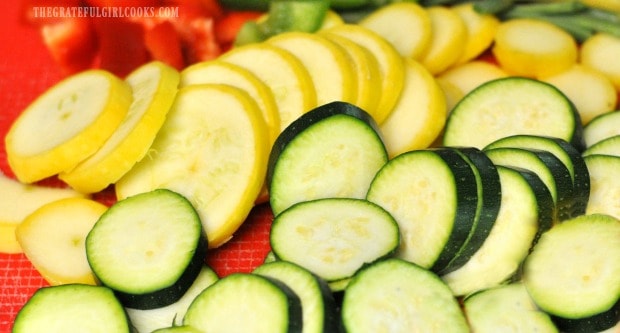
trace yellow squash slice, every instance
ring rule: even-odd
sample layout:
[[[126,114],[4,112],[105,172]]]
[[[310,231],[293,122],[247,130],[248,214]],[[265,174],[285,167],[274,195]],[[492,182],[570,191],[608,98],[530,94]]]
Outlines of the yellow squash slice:
[[[609,78],[614,85],[616,90],[620,93],[620,62],[617,60],[620,59],[620,38],[618,37],[603,33],[598,33],[584,41],[584,42],[581,46],[579,57],[581,64],[599,71]]]
[[[390,115],[380,126],[383,140],[390,158],[410,150],[427,148],[439,136],[447,119],[446,97],[430,72],[415,60],[406,58],[405,65],[405,83],[400,100]]]
[[[339,45],[348,53],[350,60],[354,66],[357,80],[357,100],[352,104],[356,105],[364,110],[375,110],[381,97],[381,91],[382,87],[381,80],[381,74],[377,60],[366,48],[344,37],[333,34],[323,34],[323,36]]]
[[[461,97],[467,94],[477,87],[486,82],[508,76],[508,74],[500,67],[492,63],[480,60],[477,60],[457,65],[438,75],[437,77],[439,81],[447,82],[460,91]]]
[[[93,200],[84,198],[67,198],[49,203],[37,209],[24,220],[16,229],[16,236],[27,257],[35,268],[50,285],[57,285],[71,283],[82,283],[96,285],[97,281],[87,261],[84,241],[92,228],[102,214],[107,210],[107,206]]]
[[[377,33],[393,45],[403,57],[418,59],[426,50],[431,42],[432,36],[431,20],[425,8],[414,2],[395,2],[388,5],[384,6],[365,17],[358,24]]]
[[[510,74],[527,77],[538,78],[557,74],[572,67],[577,62],[578,52],[577,43],[569,33],[550,23],[543,21],[531,19],[513,19],[502,23],[498,26],[492,51],[501,67]]]
[[[89,193],[99,192],[118,180],[133,167],[133,165],[145,156],[157,133],[161,127],[178,89],[179,77],[177,70],[161,62],[151,62],[136,69],[125,78],[132,88],[133,94],[133,101],[125,118],[118,128],[97,152],[71,170],[60,173],[59,178],[80,192]]]
[[[180,89],[166,121],[155,140],[150,153],[115,185],[118,200],[159,188],[165,188],[183,194],[195,207],[200,216],[210,247],[217,247],[229,240],[248,215],[261,190],[265,178],[269,148],[267,129],[260,110],[249,94],[242,90],[228,85],[212,84],[186,86]]]
[[[476,58],[480,55],[492,45],[500,20],[495,16],[487,14],[481,14],[475,11],[471,2],[467,2],[451,7],[462,19],[466,26],[467,34],[465,48],[456,64],[461,64],[465,63]]]
[[[426,9],[431,22],[432,32],[432,38],[428,47],[424,53],[419,57],[419,61],[434,75],[444,71],[458,61],[464,50],[467,40],[467,28],[462,18],[453,11],[447,7],[441,6],[434,6]]]
[[[244,90],[255,100],[262,112],[263,117],[267,126],[270,139],[272,143],[280,133],[280,121],[277,107],[273,93],[267,85],[248,70],[237,65],[218,60],[209,61],[198,63],[188,67],[181,72],[181,88],[188,85],[205,84],[227,84]]]
[[[25,184],[7,176],[0,172],[0,253],[21,253],[22,249],[15,237],[15,230],[20,223],[29,215],[41,206],[54,201],[66,198],[79,198],[86,197],[86,195],[69,188],[46,187],[38,185]]]
[[[375,109],[364,110],[370,113],[378,124],[382,123],[385,120],[396,104],[400,96],[404,82],[404,67],[403,60],[398,52],[392,45],[379,35],[371,30],[358,25],[348,24],[342,24],[319,33],[334,34],[346,38],[366,48],[376,59],[378,63],[381,76],[380,80],[381,84],[381,94],[379,104]]]
[[[317,34],[301,32],[286,32],[275,36],[267,40],[268,43],[292,53],[304,66],[308,70],[316,91],[317,105],[321,105],[336,101],[341,101],[353,103],[357,100],[357,74],[347,54],[340,46]]]
[[[240,66],[250,71],[266,84],[271,90],[274,96],[280,120],[280,132],[294,120],[317,105],[316,98],[316,91],[313,85],[312,80],[307,70],[300,61],[289,52],[267,43],[256,43],[235,48],[221,56],[220,60]]]
[[[98,150],[113,133],[125,117],[132,100],[131,87],[121,79],[106,71],[100,70],[89,70],[66,78],[49,89],[26,108],[12,125],[5,139],[8,163],[19,180],[26,183],[32,183],[71,169]]]

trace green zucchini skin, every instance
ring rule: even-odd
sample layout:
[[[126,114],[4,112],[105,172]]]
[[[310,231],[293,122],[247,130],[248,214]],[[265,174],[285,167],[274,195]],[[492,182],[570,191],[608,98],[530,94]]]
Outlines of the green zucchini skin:
[[[381,138],[377,125],[369,114],[354,105],[342,102],[332,102],[309,111],[286,127],[275,141],[269,156],[266,183],[269,193],[269,202],[275,217],[294,203],[332,197],[364,198],[370,183],[376,173],[388,160],[387,150]]]
[[[557,225],[542,235],[539,241],[534,247],[524,264],[522,280],[533,300],[538,307],[550,314],[558,327],[565,332],[598,332],[615,326],[619,322],[620,279],[620,220],[606,214],[590,214],[577,217]],[[566,258],[570,258],[571,263],[567,265]]]
[[[284,129],[275,141],[269,156],[268,164],[268,168],[266,176],[266,183],[269,187],[273,178],[274,169],[278,158],[290,142],[301,132],[315,124],[330,117],[337,115],[347,115],[358,119],[366,123],[376,132],[380,139],[380,130],[378,125],[369,113],[354,105],[346,102],[336,101],[318,107],[306,113],[294,121]],[[387,149],[385,153],[387,157]]]
[[[456,299],[448,288],[436,274],[413,263],[398,258],[389,258],[372,264],[359,271],[347,287],[344,293],[341,311],[343,331],[350,333],[365,332],[435,332],[454,333],[469,332],[469,328],[464,315]]]
[[[503,137],[519,134],[548,135],[561,138],[573,145],[581,153],[585,148],[581,118],[574,104],[558,89],[552,85],[541,81],[529,78],[512,76],[489,81],[479,86],[462,98],[452,110],[447,120],[443,140],[443,146],[474,146],[481,149],[490,143]]]
[[[159,189],[143,193],[118,201],[103,214],[86,237],[85,245],[87,259],[93,271],[102,284],[112,289],[117,297],[125,307],[144,310],[159,308],[176,302],[185,294],[199,274],[205,261],[208,245],[208,241],[198,215],[190,202],[180,194],[167,189]],[[175,251],[175,262],[166,262],[154,261],[145,268],[135,269],[136,257],[140,258],[150,251],[160,255],[158,243],[166,254],[171,252],[166,246],[183,246]],[[147,244],[143,239],[149,236],[156,237],[157,242]],[[178,228],[179,234],[171,234],[172,229],[160,230],[159,226],[167,228]],[[155,206],[158,210],[156,215],[152,213]],[[176,239],[182,236],[189,239]],[[166,258],[165,254],[158,256]]]
[[[571,209],[566,208],[564,219],[570,218],[585,214],[586,208],[588,204],[590,192],[590,181],[589,172],[582,155],[574,146],[562,139],[547,136],[520,134],[507,137],[498,140],[486,146],[483,150],[489,150],[495,148],[504,148],[508,147],[530,149],[535,149],[547,151],[551,153],[563,162],[571,175],[573,186],[573,196],[574,200]]]
[[[288,286],[276,279],[250,273],[233,273],[222,278],[201,292],[193,301],[187,311],[182,324],[196,328],[200,331],[233,332],[278,333],[301,333],[303,329],[303,324],[301,302],[298,296]],[[229,314],[236,313],[235,317]]]
[[[303,333],[337,332],[339,328],[339,318],[337,305],[332,292],[327,282],[318,276],[298,265],[287,261],[276,261],[258,266],[252,273],[272,278],[280,281],[289,287],[300,298],[302,311]]]
[[[498,172],[496,167],[483,151],[473,147],[454,147],[455,151],[460,154],[467,160],[475,174],[477,181],[478,200],[475,219],[468,236],[463,245],[450,261],[441,271],[437,272],[440,275],[446,274],[464,265],[471,257],[482,245],[492,229],[498,215],[501,204],[501,185]]]
[[[450,148],[430,148],[428,149],[410,151],[397,156],[385,164],[377,173],[369,188],[366,199],[380,205],[394,216],[401,231],[401,244],[396,254],[399,258],[410,261],[436,272],[446,269],[455,256],[461,249],[467,240],[475,220],[478,201],[477,179],[470,165],[461,154]],[[424,241],[433,243],[431,248],[422,248],[418,242],[425,232],[428,236]]]
[[[608,310],[590,317],[575,319],[564,318],[552,315],[551,318],[559,329],[563,332],[570,333],[593,332],[602,332],[615,326],[620,322],[620,300]]]
[[[100,331],[105,332],[131,333],[130,323],[122,305],[114,295],[113,291],[107,287],[82,284],[66,284],[64,285],[50,286],[39,288],[20,310],[15,319],[12,330],[13,333],[23,333],[42,332],[55,333]]]

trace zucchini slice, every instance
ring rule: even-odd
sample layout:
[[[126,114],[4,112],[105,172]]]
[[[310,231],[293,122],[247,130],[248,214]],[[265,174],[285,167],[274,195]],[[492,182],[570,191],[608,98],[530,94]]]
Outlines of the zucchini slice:
[[[482,245],[488,236],[498,216],[501,205],[501,185],[498,171],[496,167],[483,151],[472,147],[459,147],[455,150],[462,155],[470,165],[476,177],[478,201],[474,223],[463,245],[450,261],[444,269],[437,273],[442,275],[457,269],[466,263],[471,257]]]
[[[297,295],[283,283],[271,278],[249,273],[234,273],[219,280],[199,294],[191,304],[184,317],[183,324],[196,328],[202,332],[221,332],[286,333],[301,332],[303,323],[301,303]]]
[[[269,157],[267,176],[271,208],[275,216],[295,203],[329,197],[363,198],[375,174],[387,161],[387,151],[381,139],[377,125],[367,112],[347,102],[332,102],[313,109],[296,120],[281,133],[274,144]]]
[[[204,264],[198,275],[192,284],[179,300],[169,305],[152,309],[143,309],[126,308],[127,314],[134,328],[140,333],[147,333],[174,325],[181,325],[185,314],[191,303],[202,291],[220,279],[212,268]]]
[[[537,174],[549,189],[555,204],[556,221],[563,221],[571,216],[575,199],[573,192],[573,184],[570,173],[564,163],[551,153],[547,151],[534,149],[509,147],[484,150],[488,157],[497,165],[501,165],[515,167],[529,170]]]
[[[559,332],[549,315],[539,309],[531,298],[522,282],[517,282],[509,284],[503,285],[484,290],[464,299],[464,310],[471,327],[473,331],[480,333],[494,333],[508,330],[509,327],[511,332],[524,332],[555,333]]]
[[[12,332],[17,333],[43,332],[54,333],[79,332],[108,332],[127,333],[131,332],[130,325],[122,305],[114,295],[113,291],[106,287],[81,284],[66,284],[55,286],[39,288],[20,310],[17,315],[14,322]]]
[[[587,148],[604,139],[616,135],[620,135],[620,109],[598,115],[585,125],[583,130],[584,140]]]
[[[326,281],[300,266],[288,261],[276,261],[267,264],[263,264],[254,269],[253,273],[258,275],[270,277],[279,280],[291,288],[300,299],[302,310],[303,333],[337,332],[339,328],[339,319],[336,302],[332,293]]]
[[[549,84],[532,79],[520,77],[508,77],[494,80],[484,83],[463,97],[450,113],[446,124],[443,142],[444,146],[473,146],[481,149],[492,142],[507,136],[519,134],[544,135],[560,138],[570,143],[580,151],[584,151],[583,129],[579,114],[572,103],[561,91]]]
[[[498,140],[486,146],[483,150],[489,150],[494,148],[511,147],[515,148],[536,149],[550,152],[564,164],[570,173],[573,185],[573,193],[574,201],[572,207],[572,211],[566,213],[568,218],[584,214],[588,203],[590,192],[590,181],[588,169],[580,152],[573,146],[564,140],[557,138],[547,136],[529,135],[512,135]]]
[[[117,202],[102,215],[88,234],[85,241],[87,259],[97,278],[105,285],[114,290],[117,296],[126,307],[141,309],[154,309],[171,304],[179,300],[192,284],[202,268],[207,248],[207,240],[197,213],[189,201],[178,193],[165,189],[160,189],[133,196]]]
[[[620,205],[618,205],[618,198],[620,195],[620,157],[605,155],[591,155],[583,158],[588,168],[590,174],[591,190],[590,199],[586,210],[586,214],[600,213],[610,215],[620,219]]]
[[[521,264],[528,254],[533,243],[535,243],[541,232],[550,228],[552,221],[553,203],[550,192],[538,176],[530,171],[512,168],[497,166],[502,188],[500,211],[493,227],[480,249],[460,268],[441,277],[448,285],[456,296],[468,295],[478,291],[496,286],[506,281],[516,274]]]
[[[608,215],[600,214],[591,214],[577,217],[560,224],[543,234],[524,264],[523,281],[534,302],[543,310],[552,315],[561,332],[598,332],[616,325],[620,317],[620,220]],[[566,258],[570,258],[570,264],[567,264]]]
[[[353,276],[362,266],[393,253],[399,245],[399,232],[397,223],[389,213],[379,206],[363,199],[343,198],[325,198],[295,204],[276,217],[271,225],[270,242],[272,250],[279,259],[293,262],[307,269],[327,281],[334,281]]]
[[[587,148],[583,153],[584,156],[597,154],[601,155],[605,155],[620,156],[620,135],[616,135],[609,137],[600,141],[593,145]]]
[[[377,262],[361,270],[352,280],[345,291],[341,310],[342,316],[342,324],[346,332],[354,333],[365,332],[470,332],[464,315],[450,290],[435,274],[414,264],[400,259],[392,258]]]
[[[413,262],[423,267],[438,271],[445,269],[464,245],[474,224],[478,201],[477,182],[476,177],[468,161],[455,150],[447,148],[416,150],[401,154],[388,162],[377,173],[368,190],[367,199],[383,207],[395,218],[399,226],[401,237],[400,247],[395,255],[399,258]]]

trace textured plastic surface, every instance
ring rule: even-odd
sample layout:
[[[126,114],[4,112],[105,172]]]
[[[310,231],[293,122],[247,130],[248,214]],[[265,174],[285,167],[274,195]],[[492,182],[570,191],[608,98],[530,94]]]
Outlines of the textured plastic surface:
[[[19,1],[0,1],[0,88],[0,170],[7,175],[13,176],[7,163],[4,142],[5,136],[11,124],[21,111],[41,93],[60,80],[61,76],[44,46],[38,29],[18,21]],[[247,220],[231,241],[216,250],[209,252],[207,262],[221,277],[234,272],[248,272],[261,263],[269,250],[268,235],[272,218],[271,211],[266,204],[256,207]],[[47,285],[24,255],[0,254],[0,333],[10,333],[15,315],[32,294],[39,288]],[[96,194],[95,198],[110,205],[114,201],[111,191]],[[62,185],[58,180],[50,179],[42,183],[47,186],[57,186]]]

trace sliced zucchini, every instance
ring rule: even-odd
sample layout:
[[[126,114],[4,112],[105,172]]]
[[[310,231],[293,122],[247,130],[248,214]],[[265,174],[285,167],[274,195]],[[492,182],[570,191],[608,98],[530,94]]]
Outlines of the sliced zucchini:
[[[245,273],[234,273],[222,278],[199,294],[191,304],[186,313],[183,321],[184,325],[196,328],[202,332],[218,332],[289,333],[302,332],[302,311],[299,298],[292,290],[282,283],[276,280],[255,274]]]
[[[620,219],[620,205],[618,205],[618,199],[620,195],[620,157],[605,155],[591,155],[584,158],[589,171],[591,186],[591,193],[589,202],[586,210],[586,214],[600,213],[610,215]]]
[[[464,314],[449,289],[435,274],[412,263],[399,259],[393,258],[377,262],[360,271],[352,280],[345,291],[341,310],[342,316],[342,324],[345,330],[350,333],[369,332],[470,332]]]
[[[523,281],[534,302],[543,310],[552,315],[561,332],[598,332],[616,325],[620,317],[620,220],[605,214],[591,214],[577,217],[560,224],[543,234],[524,264]],[[571,264],[566,264],[569,257]]]
[[[284,283],[297,294],[301,302],[302,311],[303,333],[337,332],[339,327],[339,318],[337,310],[337,306],[333,295],[328,285],[324,280],[300,266],[288,261],[277,261],[270,263],[261,265],[252,271],[255,274],[270,277],[278,280]]]
[[[39,288],[19,311],[14,322],[12,332],[17,333],[45,332],[52,333],[81,332],[113,332],[118,333],[131,332],[129,322],[121,304],[114,295],[113,291],[106,287],[81,284],[66,284],[55,286]]]
[[[442,276],[455,295],[460,296],[468,295],[478,291],[496,286],[506,281],[517,273],[521,264],[529,252],[531,247],[541,232],[550,228],[552,221],[553,202],[550,192],[537,175],[529,171],[497,166],[502,188],[500,212],[490,233],[478,251],[460,268]]]
[[[455,150],[464,156],[470,165],[476,177],[478,201],[474,223],[463,245],[450,261],[445,268],[437,273],[442,275],[457,269],[466,263],[471,257],[482,245],[491,231],[498,216],[501,204],[501,185],[498,171],[496,167],[484,152],[476,148],[459,147]]]
[[[387,153],[374,120],[363,110],[351,104],[343,102],[332,102],[313,109],[296,120],[282,132],[275,142],[269,157],[267,176],[267,183],[270,195],[270,202],[273,213],[277,215],[294,203],[329,197],[363,198],[374,175],[387,160]]]
[[[591,146],[586,149],[583,153],[584,156],[597,154],[601,155],[605,155],[620,156],[620,134],[618,135],[612,136],[602,140]]]
[[[114,290],[117,296],[126,307],[141,309],[151,309],[169,305],[179,300],[188,289],[199,274],[206,256],[207,242],[197,213],[189,201],[178,193],[163,188],[133,196],[117,202],[102,215],[88,234],[85,244],[88,262],[96,276],[103,284]]]
[[[488,145],[484,149],[486,150],[503,147],[510,147],[530,149],[536,149],[548,151],[558,158],[567,168],[571,176],[573,184],[573,192],[574,202],[572,207],[572,211],[567,214],[569,218],[584,214],[589,199],[590,189],[590,181],[587,167],[580,152],[573,146],[567,142],[561,139],[547,136],[531,135],[515,135],[500,139]]]
[[[517,282],[484,290],[464,299],[464,310],[471,327],[473,331],[480,333],[492,333],[509,331],[514,332],[524,332],[555,333],[559,332],[549,315],[544,312],[539,310],[531,298],[522,282]]]
[[[556,207],[555,212],[557,221],[561,221],[567,219],[571,216],[575,199],[573,192],[573,184],[570,173],[565,165],[553,154],[547,151],[535,149],[509,147],[484,150],[488,157],[497,165],[511,166],[529,170],[537,174],[549,189],[554,201]]]
[[[423,267],[438,271],[445,269],[466,242],[474,223],[478,203],[477,182],[476,177],[467,160],[455,150],[446,148],[416,150],[404,153],[392,159],[377,173],[368,190],[367,199],[383,207],[395,218],[399,226],[401,237],[401,244],[396,254],[399,258],[413,262]]]
[[[156,330],[165,328],[175,325],[181,325],[185,314],[192,301],[205,289],[217,281],[219,277],[211,267],[204,265],[198,275],[192,284],[179,300],[167,306],[151,309],[144,310],[131,308],[125,308],[131,323],[138,333],[150,333]]]
[[[184,325],[180,325],[182,326],[174,326],[162,328],[161,328],[151,332],[153,333],[202,333],[199,330],[190,326]]]
[[[560,138],[570,143],[580,151],[585,148],[582,125],[579,115],[571,101],[558,89],[549,84],[532,79],[520,77],[507,77],[486,82],[469,93],[454,107],[447,120],[443,141],[444,146],[473,146],[481,149],[492,142],[507,136],[519,134],[545,135]]]
[[[276,216],[271,226],[270,243],[272,250],[279,259],[293,262],[307,269],[327,281],[333,281],[351,277],[364,265],[393,253],[399,245],[399,232],[397,223],[389,213],[379,206],[363,199],[343,198],[327,198],[298,203]]]
[[[591,146],[603,139],[616,135],[620,135],[620,110],[615,110],[600,115],[594,118],[584,126],[583,132],[586,148]]]

